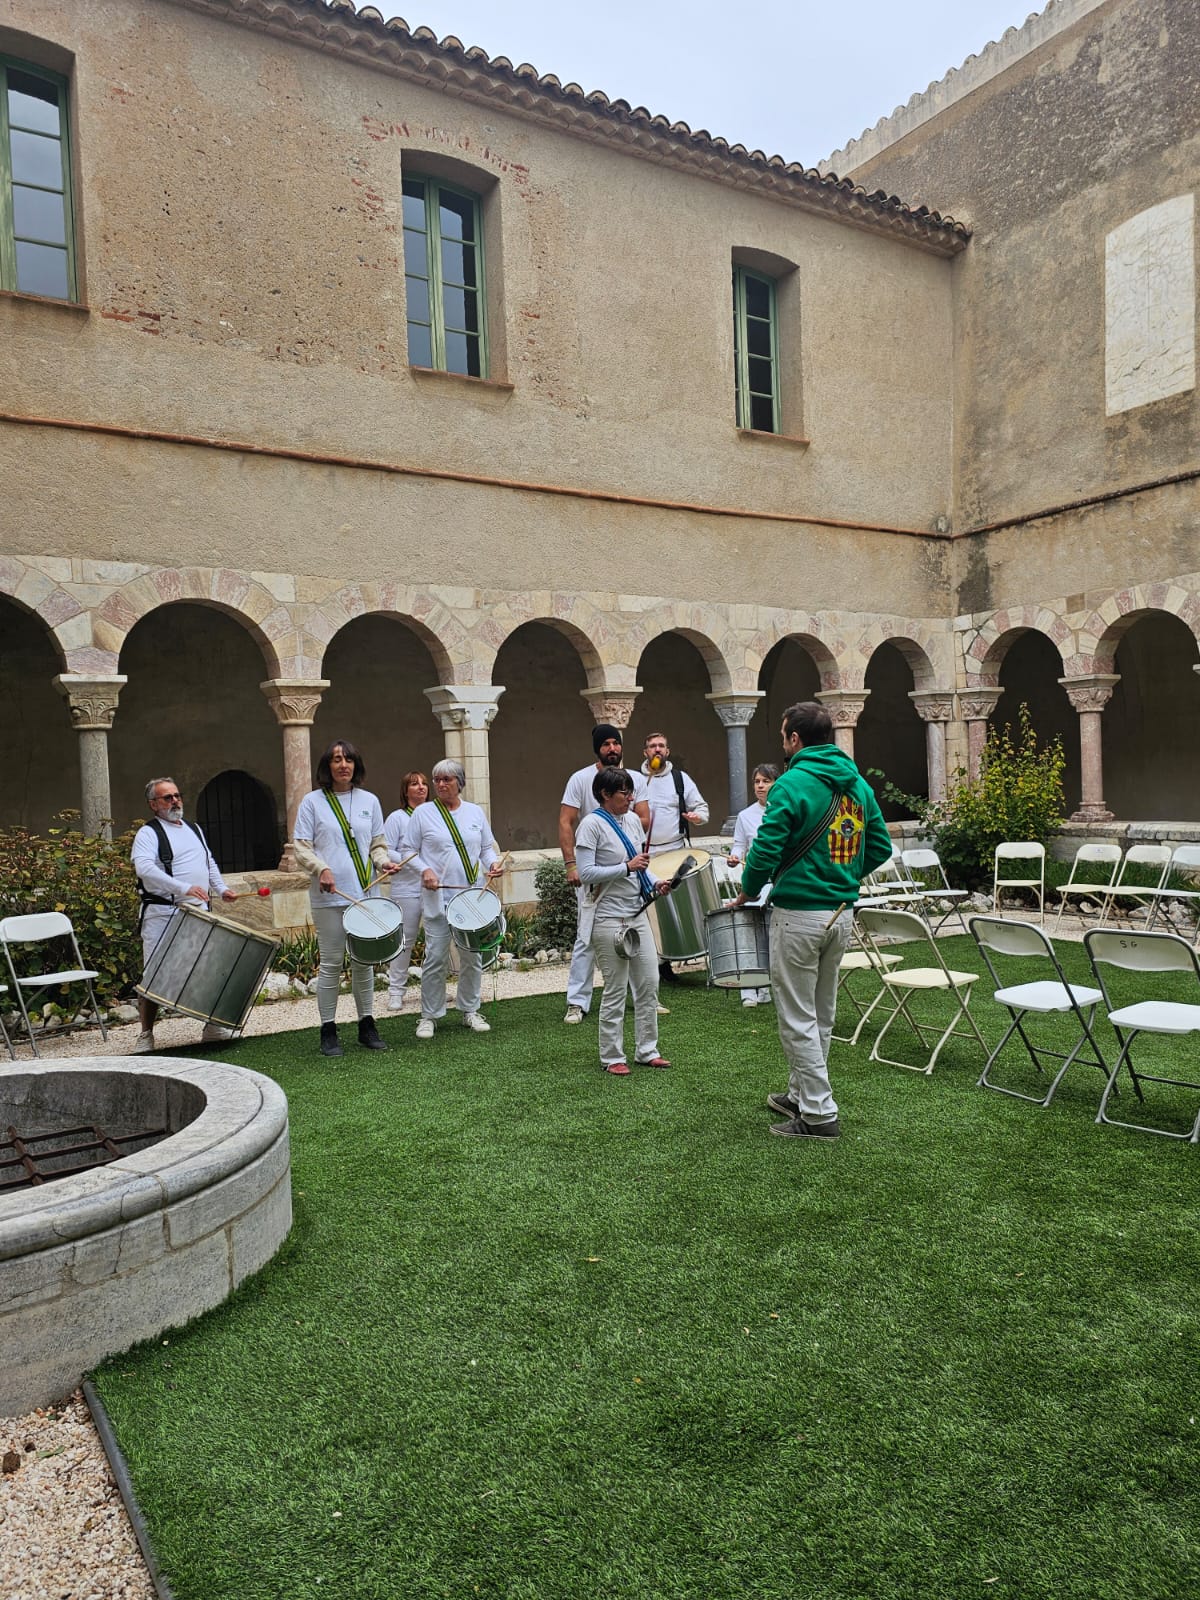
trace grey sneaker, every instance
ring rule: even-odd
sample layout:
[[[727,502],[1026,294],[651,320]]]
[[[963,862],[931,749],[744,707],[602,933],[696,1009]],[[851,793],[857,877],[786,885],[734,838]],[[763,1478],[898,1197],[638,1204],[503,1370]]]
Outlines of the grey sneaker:
[[[471,1031],[478,1033],[484,1033],[492,1031],[490,1025],[478,1012],[463,1013],[463,1026]]]
[[[142,1031],[139,1035],[131,1050],[130,1054],[154,1053],[156,1049],[153,1031]]]
[[[840,1138],[840,1127],[837,1119],[822,1123],[809,1123],[797,1117],[788,1121],[771,1125],[769,1133],[782,1137],[795,1137],[810,1136],[829,1139]]]
[[[567,1024],[578,1024],[582,1022],[585,1014],[582,1007],[575,1005],[568,1006],[563,1021]]]
[[[766,1096],[766,1103],[770,1109],[787,1118],[794,1120],[800,1118],[801,1114],[799,1104],[793,1100],[785,1093],[773,1093]]]

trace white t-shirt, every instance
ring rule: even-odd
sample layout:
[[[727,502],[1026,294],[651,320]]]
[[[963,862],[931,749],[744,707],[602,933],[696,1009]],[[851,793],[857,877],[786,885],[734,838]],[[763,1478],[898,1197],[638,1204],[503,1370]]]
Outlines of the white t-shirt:
[[[294,829],[294,841],[308,845],[320,865],[310,884],[310,906],[315,909],[346,906],[348,895],[359,899],[364,893],[340,825],[331,807],[325,790],[315,790],[306,795],[300,804]],[[368,791],[355,787],[347,794],[334,796],[346,818],[363,863],[373,872],[370,852],[372,839],[382,836],[384,831],[383,815],[378,799]],[[326,892],[319,887],[318,875],[325,866],[329,868],[342,894]]]
[[[733,849],[732,854],[743,864],[747,854],[755,838],[764,815],[766,806],[756,801],[738,813],[735,823]]]
[[[135,836],[131,852],[135,873],[149,893],[167,897],[179,904],[186,900],[188,887],[198,885],[207,888],[212,899],[218,898],[227,888],[214,858],[190,826],[183,822],[176,823],[163,819],[162,823],[172,850],[172,873],[167,875],[159,861],[159,841],[155,829],[149,824],[143,825]],[[166,911],[166,907],[147,909]],[[192,897],[192,904],[201,904]]]
[[[424,892],[424,915],[441,915],[449,899],[469,885],[456,846],[436,803],[429,802],[415,809],[408,822],[407,849],[418,853],[413,865],[421,872],[428,868],[433,870],[444,887],[438,890]],[[476,864],[475,882],[482,882],[485,870],[499,859],[499,852],[485,813],[478,805],[463,800],[451,813],[470,860]]]
[[[599,808],[593,792],[593,781],[602,768],[593,763],[572,774],[568,780],[560,804],[577,808],[580,821]],[[645,781],[641,773],[628,769],[634,784],[633,805],[644,799]]]
[[[586,898],[581,907],[581,935],[588,938],[592,922],[624,921],[636,915],[641,908],[642,896],[637,874],[626,869],[628,855],[609,821],[597,811],[583,820],[576,834],[576,859]],[[617,821],[638,854],[643,849],[645,834],[640,820],[631,809]]]
[[[384,825],[384,835],[388,849],[389,859],[397,865],[412,855],[415,847],[408,843],[408,828],[411,813],[400,807],[387,816]],[[421,870],[416,860],[411,860],[389,879],[389,891],[393,899],[413,895],[421,890]]]
[[[673,764],[668,761],[661,772],[651,775],[642,764],[643,792],[637,798],[647,800],[651,815],[650,849],[652,854],[679,848],[684,843],[681,822],[681,809],[673,775]],[[683,791],[683,810],[698,815],[698,826],[708,823],[709,814],[707,805],[689,774],[680,772]]]

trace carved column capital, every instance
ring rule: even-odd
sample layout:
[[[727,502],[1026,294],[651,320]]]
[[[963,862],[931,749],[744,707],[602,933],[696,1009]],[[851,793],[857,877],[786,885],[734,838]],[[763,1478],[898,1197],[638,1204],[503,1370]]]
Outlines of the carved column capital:
[[[1058,681],[1064,689],[1071,704],[1077,713],[1102,712],[1109,701],[1116,683],[1120,681],[1120,674],[1092,674],[1073,678],[1062,678]]]
[[[440,685],[423,690],[444,731],[464,730],[487,731],[497,714],[499,697],[505,692],[505,686]]]
[[[963,719],[968,722],[986,721],[995,709],[1004,691],[1000,687],[974,686],[959,692],[959,702]]]
[[[260,688],[266,697],[281,726],[311,726],[325,690],[330,686],[329,680],[268,680],[260,684]]]
[[[106,732],[111,730],[121,689],[128,681],[126,676],[118,675],[103,678],[80,674],[63,674],[53,679],[54,685],[67,700],[72,723],[77,731],[101,730]]]
[[[636,699],[642,692],[641,686],[628,689],[587,688],[579,692],[587,702],[595,723],[608,723],[623,731],[628,726]]]
[[[952,691],[933,690],[929,691],[915,691],[910,691],[908,695],[921,719],[926,723],[942,723],[952,721],[954,716],[954,696]]]
[[[704,696],[712,706],[724,728],[748,726],[761,701],[765,699],[765,691],[754,691],[737,693],[725,691],[708,693]]]
[[[865,689],[859,690],[840,689],[819,691],[815,698],[826,706],[835,728],[854,728],[861,715],[871,691]]]

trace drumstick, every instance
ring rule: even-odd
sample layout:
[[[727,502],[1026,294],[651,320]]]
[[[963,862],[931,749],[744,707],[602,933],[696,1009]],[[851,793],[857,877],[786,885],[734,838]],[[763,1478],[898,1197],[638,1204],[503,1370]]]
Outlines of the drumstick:
[[[263,885],[255,890],[241,891],[235,893],[232,898],[237,899],[248,897],[267,897],[272,893],[269,885]]]
[[[823,931],[827,931],[831,928],[847,905],[845,901],[837,906],[829,920],[826,924]]]

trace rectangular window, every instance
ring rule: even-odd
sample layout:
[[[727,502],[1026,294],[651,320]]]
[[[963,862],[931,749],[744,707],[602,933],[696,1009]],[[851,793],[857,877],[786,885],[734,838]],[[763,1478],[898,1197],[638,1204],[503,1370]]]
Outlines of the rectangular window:
[[[403,239],[407,300],[408,359],[410,364],[473,377],[488,377],[488,365],[483,286],[482,234],[479,202],[475,196],[429,178],[411,178],[403,180]]]
[[[76,298],[67,113],[67,86],[62,77],[0,55],[0,288],[63,300]]]
[[[780,432],[779,364],[775,282],[736,264],[733,269],[734,350],[735,360],[735,417],[738,428],[775,433]]]

